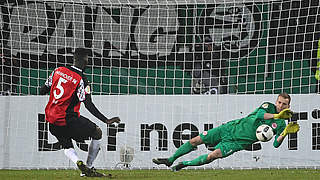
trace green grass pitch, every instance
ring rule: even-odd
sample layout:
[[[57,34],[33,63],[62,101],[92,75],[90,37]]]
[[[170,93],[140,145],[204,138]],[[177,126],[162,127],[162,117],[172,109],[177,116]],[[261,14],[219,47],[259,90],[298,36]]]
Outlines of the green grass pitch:
[[[156,180],[203,180],[207,179],[228,180],[280,180],[320,180],[320,169],[267,169],[239,170],[218,170],[182,170],[178,172],[172,172],[168,170],[99,170],[99,172],[103,172],[107,174],[112,174],[112,178],[88,178],[84,177],[80,179],[83,179],[100,179],[139,180],[145,180],[149,179]],[[0,179],[3,180],[7,179],[11,180],[20,179],[18,180],[39,179],[47,180],[50,179],[69,179],[67,180],[79,179],[79,175],[80,171],[76,170],[0,170]]]

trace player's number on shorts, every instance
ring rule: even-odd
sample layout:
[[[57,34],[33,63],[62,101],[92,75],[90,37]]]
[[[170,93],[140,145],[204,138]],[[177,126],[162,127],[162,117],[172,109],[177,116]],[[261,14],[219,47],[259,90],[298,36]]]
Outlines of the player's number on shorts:
[[[61,93],[57,94],[57,90],[56,89],[53,91],[55,99],[60,99],[64,93],[64,89],[62,85],[62,83],[66,83],[67,81],[68,80],[61,78],[63,77],[60,77],[57,85],[56,88],[60,90],[60,92]]]

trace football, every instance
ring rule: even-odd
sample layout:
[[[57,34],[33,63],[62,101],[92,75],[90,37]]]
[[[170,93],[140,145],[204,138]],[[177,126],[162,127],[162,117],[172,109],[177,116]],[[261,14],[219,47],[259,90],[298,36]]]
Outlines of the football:
[[[269,125],[263,124],[259,126],[256,131],[256,136],[259,141],[266,142],[270,140],[274,135],[272,128]]]

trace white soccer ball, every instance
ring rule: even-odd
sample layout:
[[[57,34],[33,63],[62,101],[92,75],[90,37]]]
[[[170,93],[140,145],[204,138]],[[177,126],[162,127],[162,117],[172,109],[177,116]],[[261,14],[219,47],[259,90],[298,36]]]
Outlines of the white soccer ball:
[[[266,142],[270,140],[274,135],[272,128],[269,125],[263,124],[259,126],[256,131],[256,136],[259,141]]]

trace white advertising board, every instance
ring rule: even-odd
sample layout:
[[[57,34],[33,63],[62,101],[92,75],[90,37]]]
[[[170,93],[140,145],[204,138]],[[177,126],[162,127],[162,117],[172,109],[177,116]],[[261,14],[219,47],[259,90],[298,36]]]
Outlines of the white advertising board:
[[[227,121],[240,118],[247,115],[264,102],[275,102],[277,95],[216,95],[214,96],[93,96],[93,100],[97,107],[109,118],[116,116],[121,117],[121,123],[117,126],[107,126],[95,118],[82,105],[81,114],[95,122],[103,131],[102,147],[94,166],[98,168],[109,168],[122,167],[120,155],[121,148],[128,147],[134,149],[133,160],[129,163],[129,167],[146,169],[161,168],[167,168],[163,166],[157,166],[151,162],[154,157],[168,157],[174,153],[178,146],[193,135],[198,134],[210,127],[215,127]],[[44,109],[49,96],[23,96],[19,97],[7,96],[0,98],[0,125],[1,129],[0,148],[0,169],[29,168],[76,168],[74,164],[66,158],[62,150],[51,150],[57,140],[50,134],[44,121]],[[292,95],[291,109],[296,113],[295,117],[300,125],[300,130],[296,137],[287,138],[279,148],[275,149],[273,145],[273,140],[261,144],[263,149],[255,151],[245,151],[238,152],[226,158],[217,160],[199,168],[255,168],[316,167],[320,166],[320,119],[311,112],[319,108],[320,95]],[[211,152],[202,144],[197,150],[178,159],[177,162],[184,160],[191,160],[202,154]],[[89,139],[80,147],[74,142],[75,148],[80,158],[86,160],[87,153],[83,150],[90,143]]]

